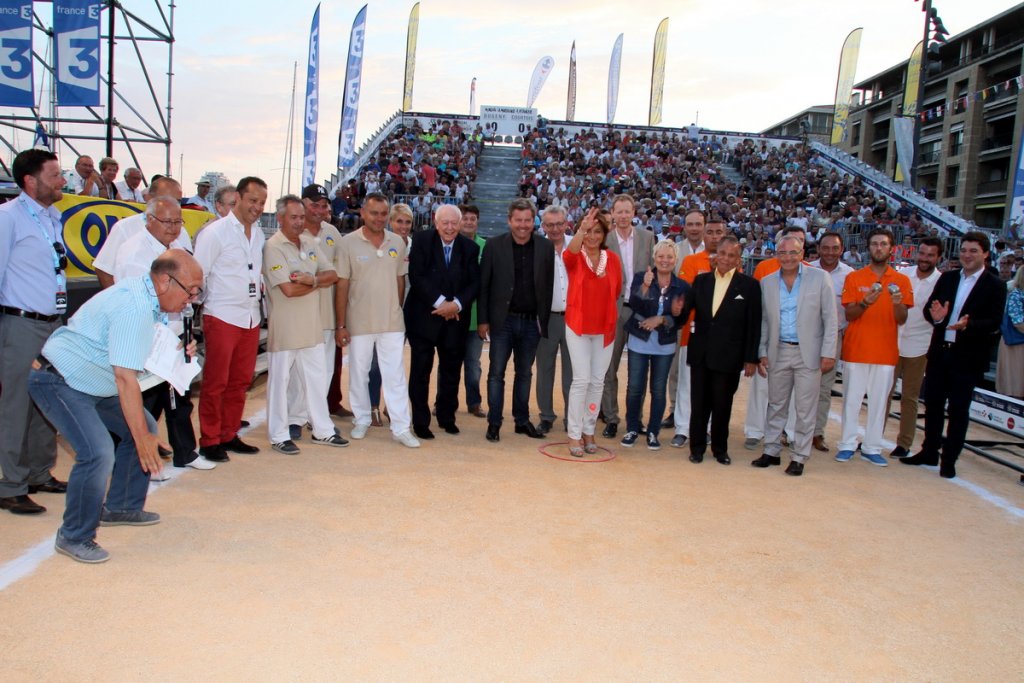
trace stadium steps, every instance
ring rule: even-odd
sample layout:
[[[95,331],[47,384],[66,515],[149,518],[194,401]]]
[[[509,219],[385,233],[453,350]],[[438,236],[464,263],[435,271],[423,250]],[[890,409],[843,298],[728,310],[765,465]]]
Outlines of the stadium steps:
[[[474,188],[474,202],[479,208],[481,212],[478,231],[481,236],[490,237],[507,231],[507,208],[510,201],[518,196],[518,185],[521,174],[521,146],[486,146],[481,155],[479,170]]]
[[[743,185],[745,179],[740,172],[728,163],[719,164],[719,170],[726,181],[737,188]]]

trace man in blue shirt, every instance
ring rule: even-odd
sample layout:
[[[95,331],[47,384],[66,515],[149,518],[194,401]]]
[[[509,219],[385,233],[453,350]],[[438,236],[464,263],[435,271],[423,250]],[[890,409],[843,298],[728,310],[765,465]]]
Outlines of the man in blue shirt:
[[[52,205],[62,198],[63,179],[57,157],[48,151],[32,149],[17,154],[11,170],[22,194],[0,207],[0,387],[0,498],[0,508],[16,514],[40,514],[46,509],[28,497],[30,492],[64,493],[67,485],[51,475],[57,454],[54,430],[33,405],[27,387],[30,365],[51,333],[61,325],[61,315],[67,307],[67,290],[64,270],[67,264],[60,213]]]
[[[157,447],[169,448],[156,435],[156,421],[144,410],[138,377],[152,349],[156,324],[166,323],[166,313],[179,312],[202,293],[203,270],[190,254],[178,249],[167,251],[155,260],[148,275],[122,280],[88,300],[63,328],[58,329],[46,343],[29,376],[29,392],[41,411],[68,441],[75,452],[75,463],[69,476],[65,517],[56,537],[55,550],[81,562],[97,563],[109,560],[109,553],[95,543],[96,527],[120,525],[144,526],[159,523],[159,515],[143,510],[151,474],[158,473],[162,466]],[[121,439],[115,449],[111,433]],[[188,352],[193,356],[196,345],[192,341]]]

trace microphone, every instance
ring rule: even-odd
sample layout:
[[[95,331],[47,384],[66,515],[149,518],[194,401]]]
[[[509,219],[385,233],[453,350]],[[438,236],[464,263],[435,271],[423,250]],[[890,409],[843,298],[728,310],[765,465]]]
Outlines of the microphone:
[[[183,339],[184,344],[185,362],[190,363],[192,359],[189,355],[188,348],[193,339],[193,324],[194,310],[192,304],[187,304],[182,312],[182,316],[184,332]]]

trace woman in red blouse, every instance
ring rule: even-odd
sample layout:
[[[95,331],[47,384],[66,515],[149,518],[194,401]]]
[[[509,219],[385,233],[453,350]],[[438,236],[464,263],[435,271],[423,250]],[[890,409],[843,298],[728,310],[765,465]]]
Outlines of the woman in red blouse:
[[[619,258],[605,247],[605,240],[611,226],[608,212],[593,208],[583,219],[563,255],[569,281],[566,311],[566,339],[572,364],[573,376],[567,409],[567,420],[570,454],[575,457],[597,452],[594,434],[606,373],[611,359],[618,317],[617,302],[621,295],[622,273]]]

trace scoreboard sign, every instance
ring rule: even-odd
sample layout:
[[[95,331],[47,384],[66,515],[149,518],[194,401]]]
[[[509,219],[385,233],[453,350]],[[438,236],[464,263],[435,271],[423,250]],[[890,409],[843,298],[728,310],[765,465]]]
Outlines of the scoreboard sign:
[[[484,105],[480,106],[480,123],[486,134],[502,136],[523,136],[537,125],[537,108]]]

